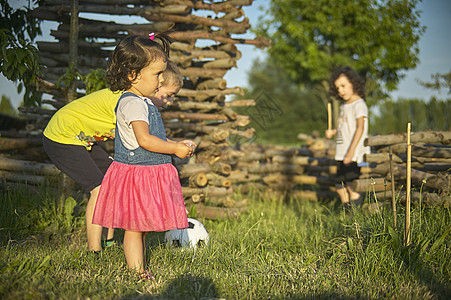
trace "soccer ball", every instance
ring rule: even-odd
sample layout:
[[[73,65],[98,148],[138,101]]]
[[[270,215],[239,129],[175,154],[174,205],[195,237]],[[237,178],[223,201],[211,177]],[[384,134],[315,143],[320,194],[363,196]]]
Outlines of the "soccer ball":
[[[209,240],[209,235],[202,223],[195,219],[188,218],[188,228],[184,229],[176,229],[170,230],[165,233],[165,241],[170,245],[174,245],[183,247],[187,247],[195,249],[203,244],[207,245]]]

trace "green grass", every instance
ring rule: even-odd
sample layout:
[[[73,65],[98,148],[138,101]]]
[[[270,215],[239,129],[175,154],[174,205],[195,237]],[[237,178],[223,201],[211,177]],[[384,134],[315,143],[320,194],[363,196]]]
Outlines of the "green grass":
[[[99,256],[86,254],[85,231],[83,227],[83,205],[74,207],[70,197],[64,209],[56,208],[54,196],[44,190],[38,193],[23,191],[6,191],[1,195],[0,230],[0,299],[74,299],[79,298],[104,299],[312,299],[447,299],[451,294],[451,274],[450,210],[442,207],[412,207],[412,244],[407,247],[402,246],[403,212],[399,207],[398,228],[393,228],[391,211],[370,215],[357,211],[349,218],[335,201],[324,203],[295,202],[287,203],[277,199],[262,199],[257,195],[249,195],[249,212],[236,219],[210,221],[202,220],[210,235],[210,244],[195,251],[169,247],[163,243],[164,233],[148,233],[148,264],[156,277],[155,282],[137,283],[136,276],[127,269],[121,245],[123,232],[116,230],[118,244],[104,250]]]

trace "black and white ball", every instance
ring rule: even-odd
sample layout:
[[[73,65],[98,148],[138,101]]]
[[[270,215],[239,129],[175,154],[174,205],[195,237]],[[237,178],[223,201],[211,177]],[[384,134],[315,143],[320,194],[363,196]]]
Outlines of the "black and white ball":
[[[188,218],[188,223],[189,227],[186,229],[178,229],[170,230],[165,233],[165,241],[170,245],[174,245],[183,247],[187,247],[195,249],[199,246],[203,245],[207,245],[209,240],[209,235],[203,224],[196,219]]]

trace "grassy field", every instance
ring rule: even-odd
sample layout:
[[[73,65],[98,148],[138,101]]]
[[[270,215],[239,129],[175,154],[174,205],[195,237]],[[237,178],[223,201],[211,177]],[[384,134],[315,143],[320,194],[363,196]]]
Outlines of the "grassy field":
[[[155,282],[137,282],[135,275],[127,270],[121,244],[123,232],[117,230],[115,236],[118,244],[105,249],[100,255],[87,255],[83,222],[83,205],[79,206],[72,198],[67,198],[64,210],[56,208],[54,196],[43,188],[38,192],[31,193],[24,190],[2,192],[0,219],[0,299],[256,299],[449,299],[451,295],[451,267],[450,210],[442,207],[412,207],[412,244],[407,247],[402,246],[403,210],[400,206],[397,229],[393,227],[393,219],[390,211],[368,215],[356,211],[348,217],[336,202],[322,203],[295,202],[287,203],[277,199],[262,199],[258,194],[248,195],[249,212],[236,219],[210,221],[200,219],[210,233],[210,244],[195,251],[166,246],[163,241],[164,233],[150,233],[148,240],[148,264],[156,277]]]

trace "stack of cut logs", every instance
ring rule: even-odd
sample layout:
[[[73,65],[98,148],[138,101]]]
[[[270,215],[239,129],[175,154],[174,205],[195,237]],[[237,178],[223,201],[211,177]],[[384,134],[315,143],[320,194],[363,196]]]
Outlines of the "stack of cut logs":
[[[246,199],[235,199],[233,191],[246,192],[251,190],[281,197],[287,195],[308,200],[329,199],[336,197],[333,187],[336,168],[333,158],[334,146],[332,141],[303,135],[297,136],[304,141],[305,146],[298,148],[249,144],[230,146],[232,136],[251,138],[254,130],[249,127],[249,117],[240,115],[233,111],[234,107],[256,105],[254,100],[225,101],[226,95],[242,94],[241,88],[228,88],[224,76],[228,70],[235,66],[241,55],[235,44],[248,44],[260,47],[268,46],[267,41],[259,38],[251,40],[231,37],[246,32],[250,26],[247,18],[243,16],[242,6],[252,5],[253,0],[204,1],[192,0],[168,0],[164,1],[138,0],[79,0],[78,12],[120,16],[140,16],[143,24],[120,24],[114,21],[102,21],[79,17],[78,72],[85,76],[92,69],[105,68],[107,58],[118,41],[129,34],[142,34],[172,30],[171,36],[175,39],[171,51],[171,59],[177,63],[184,77],[184,86],[178,95],[176,103],[162,114],[169,137],[176,140],[193,139],[198,145],[195,155],[189,159],[174,159],[174,163],[178,169],[187,206],[194,207],[199,215],[206,218],[215,218],[235,216],[246,209]],[[35,108],[23,107],[19,109],[29,120],[22,130],[0,130],[0,171],[4,185],[13,182],[18,182],[37,185],[59,173],[53,165],[49,164],[40,140],[43,129],[54,112],[66,104],[67,90],[64,86],[57,87],[56,82],[68,69],[68,53],[70,30],[70,0],[44,0],[40,7],[33,11],[33,15],[41,19],[59,22],[58,30],[50,32],[58,42],[38,42],[42,62],[46,67],[39,88],[46,94],[43,103],[52,108]],[[413,151],[412,178],[418,192],[422,189],[429,199],[450,194],[450,132],[424,132],[412,134]],[[365,157],[372,166],[363,169],[363,177],[355,182],[355,188],[361,192],[371,191],[375,195],[380,192],[389,198],[391,174],[396,182],[396,191],[401,191],[405,172],[405,141],[403,136],[368,137],[367,143],[378,151]],[[393,173],[389,167],[389,148],[393,152]],[[105,144],[107,150],[112,151],[111,142]],[[79,90],[85,88],[84,83],[79,82]],[[194,15],[198,11],[205,14]]]
[[[324,148],[324,143],[320,149],[313,144],[308,144],[298,148],[275,146],[265,146],[252,143],[240,146],[240,150],[233,163],[234,169],[229,177],[235,186],[242,192],[246,192],[254,190],[269,197],[277,197],[282,199],[291,197],[298,199],[316,201],[320,199],[331,199],[335,197],[333,187],[334,178],[336,171],[335,161],[333,159],[333,148]]]
[[[223,216],[234,215],[246,208],[244,203],[231,201],[232,188],[229,181],[223,178],[231,173],[231,166],[221,162],[222,151],[229,146],[228,136],[252,137],[254,130],[249,127],[249,116],[238,115],[233,111],[234,107],[256,105],[254,100],[225,101],[226,95],[243,94],[241,87],[228,88],[224,76],[228,70],[236,66],[241,54],[235,44],[246,44],[264,48],[270,43],[264,38],[245,39],[234,36],[246,33],[250,27],[249,20],[244,15],[242,7],[252,5],[253,0],[203,1],[189,0],[78,0],[78,13],[77,72],[85,76],[93,69],[105,69],[107,60],[118,41],[131,34],[147,35],[151,32],[169,32],[174,41],[171,46],[170,58],[178,65],[184,78],[184,86],[177,95],[176,104],[162,113],[169,138],[177,140],[194,139],[198,145],[195,156],[188,160],[175,160],[174,164],[180,171],[183,191],[187,198],[187,203],[198,203],[197,210],[207,216]],[[37,42],[43,66],[43,77],[38,87],[45,93],[43,101],[49,108],[20,107],[19,111],[29,119],[34,120],[32,133],[25,131],[24,141],[20,140],[17,132],[2,132],[2,141],[9,144],[2,150],[15,149],[15,154],[3,159],[14,159],[4,166],[21,164],[17,160],[26,158],[13,145],[23,141],[23,150],[38,147],[40,134],[55,111],[66,104],[68,91],[61,80],[61,86],[55,85],[68,69],[70,40],[73,36],[71,29],[71,0],[45,0],[31,12],[33,16],[46,21],[55,21],[59,23],[58,29],[50,31],[56,41]],[[45,154],[41,148],[34,159],[27,155],[29,160],[45,162]],[[79,81],[77,85],[79,91],[85,88],[85,83]],[[204,200],[216,206],[210,207],[202,205]],[[202,170],[202,175],[195,174],[195,170]],[[106,143],[107,149],[111,150],[111,143]],[[25,178],[26,182],[31,183],[30,178]],[[131,20],[141,22],[130,24]],[[77,98],[85,95],[79,92]],[[228,209],[219,209],[220,205]]]
[[[421,198],[422,203],[438,204],[447,206],[451,205],[451,131],[424,131],[411,133],[411,176],[412,188],[411,197],[413,202],[419,202]],[[376,151],[365,156],[365,161],[371,164],[369,178],[355,181],[354,188],[359,192],[366,192],[371,196],[380,200],[393,198],[391,184],[394,183],[395,197],[404,201],[406,196],[407,156],[406,134],[394,134],[390,135],[368,137],[364,143]]]

